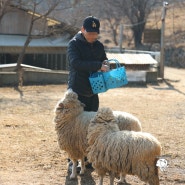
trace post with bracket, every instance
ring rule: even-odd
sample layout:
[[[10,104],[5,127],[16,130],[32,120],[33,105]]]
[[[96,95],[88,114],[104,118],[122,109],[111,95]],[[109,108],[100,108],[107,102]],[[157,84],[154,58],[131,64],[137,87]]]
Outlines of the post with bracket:
[[[164,1],[163,2],[163,6],[161,19],[162,23],[161,32],[161,42],[160,57],[160,66],[159,66],[160,68],[159,73],[159,77],[163,79],[164,79],[164,65],[165,55],[164,48],[165,42],[164,38],[165,28],[165,23],[166,9],[168,5],[168,2]]]

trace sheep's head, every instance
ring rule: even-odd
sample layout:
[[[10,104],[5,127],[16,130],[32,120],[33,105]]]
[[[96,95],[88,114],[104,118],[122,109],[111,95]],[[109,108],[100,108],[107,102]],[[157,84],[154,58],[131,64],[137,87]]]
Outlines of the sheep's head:
[[[72,89],[68,89],[64,95],[64,98],[63,99],[73,100],[77,100],[78,98],[77,92],[76,94]]]
[[[85,105],[78,100],[78,95],[74,92],[71,90],[69,90],[65,93],[64,98],[63,98],[58,102],[55,109],[55,113],[56,115],[54,120],[55,122],[59,122],[63,119],[69,118],[69,119],[73,118],[78,115],[82,112],[84,111],[84,107]]]
[[[105,108],[101,108],[98,110],[96,115],[92,121],[92,122],[99,123],[103,123],[114,122],[116,121],[114,115],[113,116],[113,111],[109,108],[103,107]]]
[[[100,108],[97,112],[96,116],[92,119],[88,128],[88,142],[90,145],[94,143],[96,139],[103,136],[109,132],[112,132],[120,130],[117,124],[117,120],[114,115],[112,110],[109,108]]]

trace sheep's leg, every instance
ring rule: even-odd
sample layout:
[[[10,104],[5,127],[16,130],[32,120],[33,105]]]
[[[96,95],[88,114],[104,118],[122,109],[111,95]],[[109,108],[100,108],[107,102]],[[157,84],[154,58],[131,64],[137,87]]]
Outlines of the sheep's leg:
[[[126,174],[122,173],[120,173],[120,178],[118,182],[119,183],[125,183],[126,182],[125,178]]]
[[[110,180],[110,185],[114,185],[115,173],[111,172],[109,172]]]
[[[70,175],[70,179],[75,179],[77,176],[77,170],[76,172],[77,165],[77,161],[75,160],[76,161],[72,160],[73,165],[72,166],[72,174]]]
[[[158,171],[158,167],[156,165],[155,163],[155,165],[150,167],[150,171],[147,173],[149,173],[148,176],[148,181],[149,185],[159,185],[159,180]]]
[[[103,178],[104,176],[103,175],[99,175],[99,185],[103,185]]]
[[[85,172],[85,162],[83,157],[81,160],[81,168],[80,173],[82,176]]]
[[[149,184],[150,185],[159,185],[159,179],[158,175],[153,175],[155,176],[150,177],[148,182]]]

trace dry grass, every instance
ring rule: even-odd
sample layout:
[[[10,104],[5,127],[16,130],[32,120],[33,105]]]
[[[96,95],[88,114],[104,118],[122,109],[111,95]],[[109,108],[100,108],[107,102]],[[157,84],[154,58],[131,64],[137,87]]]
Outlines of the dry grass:
[[[67,171],[67,156],[64,152],[59,150],[56,138],[56,135],[52,121],[54,115],[53,110],[57,102],[63,95],[66,90],[66,85],[51,85],[47,86],[24,86],[21,93],[14,88],[8,87],[0,88],[0,179],[0,184],[3,185],[95,185],[98,181],[97,174],[93,171],[88,170],[85,176],[78,176],[77,181],[69,181],[69,177]],[[123,88],[111,90],[100,95],[100,106],[108,106],[115,110],[119,110],[129,112],[138,117],[142,121],[143,130],[151,133],[159,139],[163,147],[163,153],[170,164],[166,172],[160,172],[160,185],[181,185],[185,184],[185,136],[184,132],[185,108],[185,70],[165,68],[165,81],[159,84],[137,85],[128,86]],[[145,185],[137,177],[131,176],[127,176],[127,181],[132,185]],[[105,177],[105,184],[108,184],[108,177]]]
[[[185,11],[183,3],[177,2],[170,3],[170,1],[169,4],[166,9],[165,24],[165,43],[166,47],[170,46],[171,47],[185,47],[185,33],[184,35],[185,29],[185,24],[183,24],[183,23],[185,19]],[[156,7],[151,13],[147,20],[145,28],[148,29],[161,29],[162,25],[161,19],[162,9],[162,4],[161,2],[161,6]],[[127,21],[123,24],[125,24],[123,31],[124,36],[123,45],[122,43],[123,48],[129,49],[134,47],[134,43],[133,34],[129,25],[129,24],[126,17],[123,21]],[[110,47],[115,47],[115,45],[113,42],[112,32],[107,28],[107,22],[102,21],[100,39],[104,44],[105,46]],[[117,40],[119,40],[120,27],[119,29],[119,26],[117,32],[118,30]],[[105,39],[110,41],[109,43],[105,43]]]

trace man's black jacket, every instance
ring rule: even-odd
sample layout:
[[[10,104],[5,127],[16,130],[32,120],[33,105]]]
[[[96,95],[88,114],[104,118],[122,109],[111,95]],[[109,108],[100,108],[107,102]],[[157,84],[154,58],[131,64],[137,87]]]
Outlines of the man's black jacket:
[[[68,88],[74,89],[73,90],[73,91],[80,95],[89,97],[93,95],[89,80],[89,77],[91,73],[100,70],[103,61],[107,59],[103,44],[99,41],[98,40],[93,43],[88,43],[84,37],[81,32],[80,32],[75,35],[73,39],[69,42],[67,51],[69,66],[69,75]]]

